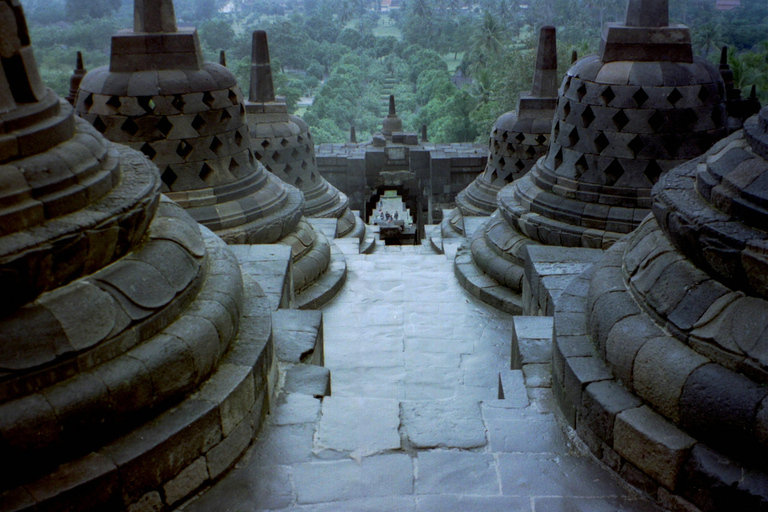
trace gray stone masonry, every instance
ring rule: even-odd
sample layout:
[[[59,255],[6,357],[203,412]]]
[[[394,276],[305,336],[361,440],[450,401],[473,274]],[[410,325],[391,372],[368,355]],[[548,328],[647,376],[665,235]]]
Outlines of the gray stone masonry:
[[[373,255],[358,255],[350,245],[348,283],[336,299],[323,308],[325,362],[333,377],[333,395],[319,399],[281,389],[266,428],[234,470],[201,495],[178,509],[187,512],[251,512],[263,510],[397,512],[481,511],[550,512],[557,510],[600,512],[661,512],[573,442],[557,417],[551,389],[525,387],[522,370],[510,370],[512,333],[519,328],[518,339],[536,339],[549,329],[538,323],[546,319],[519,320],[487,306],[468,295],[452,278],[451,260],[430,252],[427,246],[380,247]],[[504,399],[499,399],[499,374],[504,375]]]

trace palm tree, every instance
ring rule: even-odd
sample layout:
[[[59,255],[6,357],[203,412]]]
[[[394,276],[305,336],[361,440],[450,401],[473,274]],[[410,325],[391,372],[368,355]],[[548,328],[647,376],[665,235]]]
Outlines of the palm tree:
[[[475,69],[480,69],[485,68],[493,61],[497,59],[502,53],[506,46],[505,40],[506,34],[506,30],[498,20],[490,12],[486,11],[482,22],[471,38],[470,43],[471,53],[475,61]]]

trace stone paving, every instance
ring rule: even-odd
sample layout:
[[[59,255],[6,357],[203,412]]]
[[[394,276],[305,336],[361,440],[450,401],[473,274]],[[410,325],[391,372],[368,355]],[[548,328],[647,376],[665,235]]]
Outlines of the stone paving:
[[[325,364],[331,371],[332,396],[320,400],[308,394],[280,392],[270,418],[249,453],[218,484],[182,508],[187,512],[248,512],[264,510],[331,511],[459,511],[572,512],[660,511],[591,457],[565,433],[556,412],[550,388],[525,388],[521,370],[510,370],[513,317],[481,304],[462,289],[454,277],[451,260],[429,252],[427,246],[407,247],[378,247],[373,255],[347,254],[349,276],[343,292],[323,309]]]

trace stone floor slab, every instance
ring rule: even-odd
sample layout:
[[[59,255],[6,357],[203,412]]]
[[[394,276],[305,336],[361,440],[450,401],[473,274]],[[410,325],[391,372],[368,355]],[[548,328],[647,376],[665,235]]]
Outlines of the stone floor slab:
[[[260,433],[253,450],[254,455],[250,464],[273,465],[287,465],[302,462],[306,462],[312,459],[315,428],[314,422],[305,424],[289,425],[266,428]]]
[[[399,411],[399,404],[398,400],[354,397],[338,397],[330,396],[323,400],[321,417],[315,443],[316,453],[328,450],[338,452],[354,452],[356,456],[375,454],[400,448],[400,436],[398,430],[400,424]]]
[[[417,512],[521,512],[532,512],[530,498],[508,497],[470,496],[445,494],[437,496],[421,496],[417,498]]]
[[[414,497],[387,497],[349,500],[338,502],[303,505],[290,509],[300,512],[379,512],[388,511],[396,512],[416,512],[416,501]]]
[[[401,419],[402,427],[407,436],[412,447],[417,448],[451,448],[468,449],[481,447],[487,444],[486,434],[478,401],[457,398],[449,400],[421,401],[407,401],[401,402]]]
[[[318,398],[308,395],[293,393],[279,395],[274,407],[271,419],[272,425],[286,425],[308,423],[312,423],[318,420],[320,410],[321,402]]]
[[[415,485],[415,494],[443,494],[500,495],[500,485],[498,480],[496,462],[492,454],[455,451],[436,450],[419,453],[416,460],[417,474]]]
[[[648,500],[641,499],[599,498],[550,497],[533,498],[533,512],[662,512],[663,510]]]
[[[529,453],[565,453],[567,449],[562,430],[558,423],[553,420],[533,420],[529,419],[522,421],[486,421],[489,437],[491,451],[510,453],[516,452]]]
[[[403,454],[390,454],[364,458],[359,462],[351,460],[328,462],[312,462],[293,466],[293,478],[299,504],[319,503],[349,500],[355,498],[365,498],[409,495],[413,493],[413,466],[410,456]]]
[[[255,465],[244,469],[232,471],[225,479],[198,498],[184,507],[184,512],[252,512],[271,509],[278,510],[288,508],[295,501],[290,478],[290,468],[286,466],[263,466]]]
[[[520,496],[560,496],[583,497],[626,497],[631,496],[615,474],[600,466],[589,456],[582,457],[562,454],[508,454],[500,453],[498,457],[503,495]]]

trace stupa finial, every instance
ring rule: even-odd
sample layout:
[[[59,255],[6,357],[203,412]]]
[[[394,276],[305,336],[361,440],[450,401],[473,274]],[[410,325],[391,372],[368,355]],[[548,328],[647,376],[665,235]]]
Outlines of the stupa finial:
[[[0,113],[12,110],[20,103],[33,103],[42,99],[46,90],[41,79],[31,51],[29,35],[22,7],[18,1],[6,0],[0,0],[0,57],[4,63],[0,70]]]
[[[389,98],[389,111],[388,115],[391,116],[396,116],[397,114],[396,112],[395,99],[394,95],[390,95]]]
[[[629,27],[664,27],[669,26],[669,0],[629,0],[626,13],[625,25]]]
[[[172,33],[177,32],[176,20],[173,2],[172,0],[135,0],[134,5],[134,31],[137,33]]]
[[[251,77],[249,95],[250,102],[266,103],[275,101],[275,96],[271,68],[267,35],[264,30],[254,31],[252,38],[252,48]]]
[[[556,97],[558,88],[557,79],[557,62],[556,29],[552,26],[545,26],[540,29],[539,43],[537,53],[537,58],[531,95],[535,97]]]

